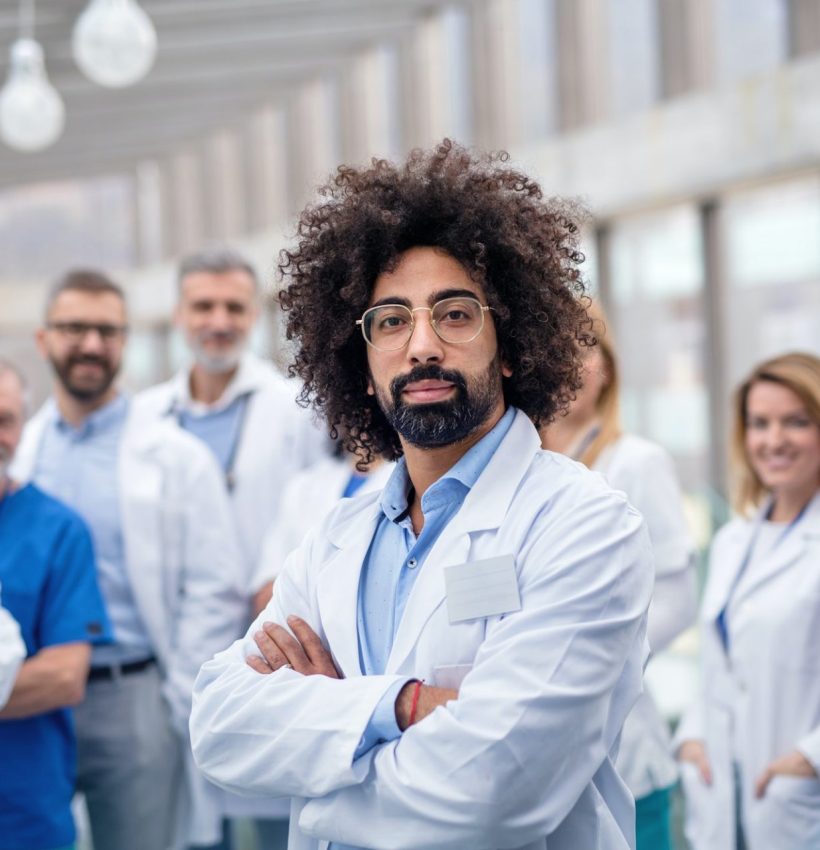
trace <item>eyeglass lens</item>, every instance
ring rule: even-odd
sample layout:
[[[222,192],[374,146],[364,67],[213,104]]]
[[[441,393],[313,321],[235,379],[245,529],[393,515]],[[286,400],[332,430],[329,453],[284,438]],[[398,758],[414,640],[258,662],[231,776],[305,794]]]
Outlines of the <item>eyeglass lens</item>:
[[[431,310],[431,322],[435,331],[443,341],[454,343],[462,343],[471,341],[482,331],[484,319],[484,311],[480,303],[475,299],[467,297],[453,297],[436,302]],[[412,334],[414,326],[414,312],[402,305],[383,305],[369,309],[364,315],[363,327],[366,340],[377,349],[386,350],[396,350],[406,345]]]
[[[77,342],[83,340],[91,331],[96,331],[102,340],[107,341],[112,341],[119,338],[125,333],[126,329],[124,326],[105,324],[92,324],[77,322],[56,322],[48,326],[64,335],[68,339]]]

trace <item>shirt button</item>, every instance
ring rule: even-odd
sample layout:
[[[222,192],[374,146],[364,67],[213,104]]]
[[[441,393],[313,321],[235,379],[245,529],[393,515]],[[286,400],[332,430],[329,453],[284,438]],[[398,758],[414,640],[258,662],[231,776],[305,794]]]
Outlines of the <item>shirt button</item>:
[[[407,563],[409,568],[415,568],[417,565],[417,560],[414,558],[410,558]]]

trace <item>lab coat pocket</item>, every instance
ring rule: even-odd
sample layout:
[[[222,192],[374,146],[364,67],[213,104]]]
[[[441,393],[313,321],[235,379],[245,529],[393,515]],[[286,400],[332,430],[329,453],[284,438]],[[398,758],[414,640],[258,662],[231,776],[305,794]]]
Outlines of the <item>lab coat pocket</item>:
[[[459,689],[463,680],[473,667],[473,664],[454,664],[452,665],[440,665],[433,668],[432,680],[430,684],[436,687],[455,689]]]
[[[820,847],[820,779],[777,775],[770,781],[763,799],[752,802],[748,817],[750,834],[759,837],[759,847],[775,847],[779,850],[805,850],[810,847]]]
[[[681,784],[684,793],[685,805],[684,830],[687,839],[694,850],[700,850],[714,846],[713,839],[713,831],[711,823],[715,813],[715,804],[712,788],[704,782],[697,767],[692,762],[679,762]]]

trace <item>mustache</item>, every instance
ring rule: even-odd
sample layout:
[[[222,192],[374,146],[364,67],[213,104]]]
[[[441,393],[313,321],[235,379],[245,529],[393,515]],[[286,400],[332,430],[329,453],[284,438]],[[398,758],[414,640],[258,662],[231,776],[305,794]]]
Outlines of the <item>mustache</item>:
[[[106,357],[94,354],[78,354],[67,357],[66,366],[69,367],[76,365],[89,364],[94,364],[99,365],[105,368],[110,368],[110,361]]]
[[[390,385],[391,393],[396,403],[404,389],[411,383],[423,380],[439,380],[451,383],[460,390],[466,391],[466,380],[461,373],[451,370],[446,370],[434,364],[424,366],[416,366],[408,373],[395,377]]]
[[[214,341],[233,343],[238,342],[240,338],[240,334],[234,331],[220,331],[204,330],[197,334],[197,338],[200,343],[204,343]]]

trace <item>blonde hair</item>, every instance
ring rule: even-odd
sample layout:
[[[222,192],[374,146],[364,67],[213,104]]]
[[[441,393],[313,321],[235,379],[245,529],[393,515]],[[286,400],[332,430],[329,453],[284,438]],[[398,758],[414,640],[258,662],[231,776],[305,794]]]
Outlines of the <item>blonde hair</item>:
[[[601,428],[595,438],[584,451],[579,460],[587,466],[591,468],[606,447],[615,442],[622,434],[620,418],[620,400],[619,396],[620,386],[619,373],[613,338],[609,330],[605,315],[598,302],[593,301],[586,310],[593,324],[591,330],[597,341],[597,346],[603,358],[608,379],[595,402],[595,406]]]
[[[796,352],[776,357],[757,365],[749,376],[737,389],[734,398],[734,419],[731,444],[731,467],[733,482],[733,506],[738,513],[747,515],[758,507],[768,494],[768,490],[752,468],[746,449],[747,423],[747,407],[749,392],[755,384],[766,381],[786,387],[799,397],[814,423],[820,426],[820,358],[810,353]]]

